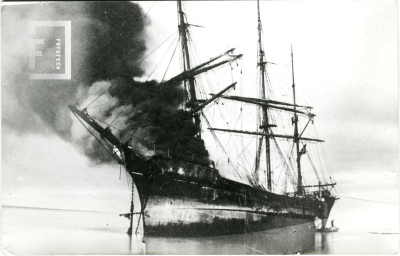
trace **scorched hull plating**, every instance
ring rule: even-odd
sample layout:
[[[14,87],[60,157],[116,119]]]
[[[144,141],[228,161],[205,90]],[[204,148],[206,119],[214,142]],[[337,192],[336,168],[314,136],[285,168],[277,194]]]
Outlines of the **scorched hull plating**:
[[[141,202],[144,231],[144,235],[157,236],[170,236],[182,237],[227,235],[261,231],[312,222],[317,215],[325,223],[334,201],[330,202],[327,197],[325,203],[310,197],[295,197],[271,193],[229,180],[225,180],[226,187],[211,186],[205,182],[200,182],[195,179],[185,179],[185,175],[172,175],[175,173],[163,170],[153,163],[143,163],[139,165],[147,171],[130,172],[137,188]]]

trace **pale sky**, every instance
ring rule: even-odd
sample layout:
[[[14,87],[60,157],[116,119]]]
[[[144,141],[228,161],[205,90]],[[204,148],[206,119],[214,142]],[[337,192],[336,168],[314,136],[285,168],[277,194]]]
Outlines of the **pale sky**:
[[[296,83],[299,103],[313,105],[319,137],[325,140],[324,147],[338,184],[336,188],[339,195],[394,203],[398,203],[398,86],[397,5],[395,1],[261,1],[261,18],[263,23],[264,45],[267,60],[279,65],[270,69],[272,85],[290,86],[290,45],[293,44]],[[2,156],[3,204],[124,212],[129,209],[129,190],[125,173],[119,178],[119,165],[98,167],[84,157],[81,150],[70,145],[56,136],[20,135],[3,127]],[[235,53],[245,55],[239,63],[243,71],[243,75],[234,77],[242,80],[236,91],[245,91],[252,87],[256,78],[257,36],[256,1],[228,1],[210,2],[193,1],[184,4],[189,23],[205,27],[192,29],[199,58],[204,61],[235,46]],[[350,223],[358,228],[379,229],[397,229],[398,207],[359,201],[342,198],[331,212],[336,224],[344,226]],[[152,8],[148,15],[147,44],[149,53],[177,30],[176,2],[139,2],[145,13]],[[162,57],[175,36],[145,61],[147,75],[140,79],[145,80]],[[163,61],[150,78],[161,80],[171,55],[167,54]],[[178,61],[173,61],[166,77],[179,73],[180,67]],[[371,222],[375,215],[382,217]],[[273,75],[276,70],[280,75]]]

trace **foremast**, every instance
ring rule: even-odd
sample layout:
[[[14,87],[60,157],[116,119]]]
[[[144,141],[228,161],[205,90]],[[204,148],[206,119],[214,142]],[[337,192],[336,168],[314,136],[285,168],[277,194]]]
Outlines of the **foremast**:
[[[179,22],[178,26],[181,43],[182,50],[183,64],[183,73],[191,69],[191,64],[189,51],[188,44],[188,32],[189,34],[188,28],[189,24],[185,21],[185,15],[182,9],[182,1],[178,0],[177,3]],[[196,94],[195,83],[195,78],[190,76],[187,80],[189,85],[189,99],[185,99],[187,108],[193,109],[197,100]],[[200,128],[200,118],[197,113],[193,115],[196,125]],[[185,92],[187,88],[186,80],[185,78],[184,82]],[[198,135],[201,135],[200,131]]]
[[[191,63],[189,45],[189,37],[190,39],[189,28],[190,24],[188,24],[187,19],[182,7],[182,0],[177,0],[178,22],[178,26],[181,44],[183,67],[183,72],[167,81],[164,83],[177,84],[183,81],[185,92],[188,91],[188,95],[185,95],[184,104],[185,102],[185,107],[192,115],[195,123],[199,130],[198,136],[201,137],[201,132],[200,111],[207,105],[221,96],[230,89],[237,84],[233,83],[216,94],[215,96],[208,100],[197,99],[196,92],[196,85],[195,76],[201,74],[225,64],[229,63],[241,58],[242,54],[236,55],[232,55],[234,48],[231,49],[199,65],[192,67]],[[211,64],[224,56],[228,56],[228,58],[217,63]],[[186,86],[188,82],[189,86]]]

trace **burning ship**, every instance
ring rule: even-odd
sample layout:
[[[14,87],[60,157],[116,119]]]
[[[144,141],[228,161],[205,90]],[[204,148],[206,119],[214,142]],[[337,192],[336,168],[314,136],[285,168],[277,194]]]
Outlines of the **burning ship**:
[[[132,234],[140,223],[134,223],[133,216],[143,221],[144,235],[167,236],[210,236],[234,234],[259,231],[313,222],[315,217],[321,218],[323,230],[336,199],[330,192],[336,183],[332,179],[328,181],[321,175],[309,155],[310,147],[319,145],[323,141],[317,138],[304,136],[308,127],[314,124],[315,115],[311,113],[312,107],[296,104],[296,90],[293,67],[293,50],[291,54],[292,73],[292,103],[276,100],[272,92],[262,40],[262,25],[260,15],[260,6],[257,1],[258,15],[258,45],[259,97],[249,97],[242,95],[227,95],[238,84],[234,82],[221,90],[212,91],[206,97],[198,77],[217,68],[237,62],[243,56],[234,54],[234,48],[203,63],[192,65],[190,45],[191,39],[189,25],[180,0],[177,4],[179,36],[178,42],[182,51],[183,72],[166,81],[162,81],[158,86],[166,92],[179,88],[184,92],[179,108],[157,115],[152,121],[158,121],[158,129],[152,130],[155,139],[151,142],[139,134],[148,129],[151,113],[142,113],[141,118],[136,118],[136,126],[124,139],[114,133],[112,123],[105,125],[91,115],[86,108],[81,109],[77,104],[69,107],[76,117],[112,156],[122,165],[133,179],[132,194],[136,186],[140,200],[140,207],[135,206],[132,199],[130,213],[125,215],[132,221],[128,233]],[[254,122],[224,127],[216,127],[216,125],[230,124],[222,116],[213,120],[214,114],[208,113],[213,106],[221,109],[228,108],[228,103],[239,104],[239,113],[228,112],[237,118],[243,114],[242,109],[248,107]],[[315,183],[306,184],[302,172],[304,168],[315,173]],[[223,156],[215,156],[215,150],[209,153],[206,146],[210,139],[214,140],[216,147]],[[305,161],[307,156],[310,163],[307,167],[302,168]],[[243,138],[250,139],[250,143],[243,143]],[[281,133],[279,128],[285,128],[286,133]],[[239,138],[235,143],[231,137]],[[239,152],[233,155],[230,151]]]

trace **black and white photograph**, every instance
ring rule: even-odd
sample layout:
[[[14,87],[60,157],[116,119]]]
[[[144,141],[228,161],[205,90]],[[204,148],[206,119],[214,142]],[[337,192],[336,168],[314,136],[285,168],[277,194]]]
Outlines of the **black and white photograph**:
[[[251,254],[290,255],[372,254],[391,255],[399,253],[399,99],[398,2],[391,0],[263,0],[179,1],[6,1],[1,3],[1,159],[2,197],[1,248],[4,255],[245,255]]]

